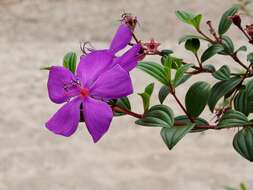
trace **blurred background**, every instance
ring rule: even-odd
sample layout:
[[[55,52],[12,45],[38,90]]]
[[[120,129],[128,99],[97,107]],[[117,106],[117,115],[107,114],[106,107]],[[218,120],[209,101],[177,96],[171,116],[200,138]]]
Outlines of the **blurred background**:
[[[107,48],[118,25],[121,14],[125,11],[137,15],[140,25],[137,29],[137,34],[141,40],[148,40],[152,37],[161,42],[163,47],[174,50],[175,54],[190,62],[194,60],[190,53],[185,52],[183,47],[177,44],[178,38],[187,33],[193,33],[192,29],[176,19],[174,12],[180,8],[204,15],[204,21],[211,19],[216,27],[222,12],[238,1],[234,0],[141,0],[17,0],[0,0],[0,128],[0,190],[99,190],[141,190],[165,189],[186,190],[220,190],[226,185],[236,186],[243,181],[248,185],[249,189],[253,189],[253,165],[234,151],[232,145],[232,139],[237,130],[211,131],[199,134],[189,134],[170,152],[160,138],[160,130],[138,126],[134,124],[134,119],[129,117],[115,118],[108,133],[95,145],[92,141],[83,123],[79,125],[77,132],[69,138],[64,138],[53,134],[44,128],[44,124],[48,119],[59,107],[48,100],[46,84],[48,71],[39,71],[40,67],[51,65],[61,65],[63,56],[67,51],[76,51],[80,54],[79,46],[81,41],[91,41],[96,48]],[[131,73],[136,93],[143,91],[145,85],[153,81],[153,79],[136,70]],[[233,26],[228,34],[233,38],[238,46],[246,42],[242,35]],[[136,95],[131,95],[132,107],[137,112],[142,112],[141,99]],[[229,58],[218,57],[209,61],[216,66],[233,63]],[[172,98],[168,98],[165,103],[174,109],[174,113],[181,114],[180,110]],[[179,88],[178,92],[181,96],[182,101],[189,86],[192,81]],[[208,75],[203,75],[193,79],[196,80],[209,80]],[[156,92],[153,98],[153,102],[157,101],[157,91],[161,85],[156,83]],[[214,117],[207,110],[202,116],[208,118]],[[243,21],[249,24],[252,18],[245,16]],[[151,57],[147,59],[159,60]],[[205,22],[202,26],[205,31]]]

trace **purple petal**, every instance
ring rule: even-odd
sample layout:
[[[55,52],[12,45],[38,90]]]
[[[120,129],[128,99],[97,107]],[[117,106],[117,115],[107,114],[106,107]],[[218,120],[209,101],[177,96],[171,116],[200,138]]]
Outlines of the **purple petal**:
[[[63,67],[57,66],[52,66],[49,73],[48,84],[47,82],[49,98],[55,103],[61,103],[65,102],[71,97],[77,94],[78,92],[78,88],[75,86],[71,85],[75,79],[75,76],[67,69]],[[70,91],[67,91],[63,88],[67,86],[69,90]]]
[[[131,29],[125,24],[121,24],[118,29],[116,33],[117,34],[115,34],[110,46],[110,49],[113,53],[114,54],[116,53],[128,45],[129,42],[131,41],[132,35]]]
[[[77,98],[67,103],[60,108],[49,120],[46,124],[46,128],[48,128],[48,129],[56,134],[62,135],[67,137],[71,135],[76,131],[80,118],[80,106],[81,102],[80,98]]]
[[[95,143],[106,133],[109,128],[113,115],[113,113],[111,107],[106,103],[89,97],[85,99],[83,103],[84,108],[83,115],[84,113],[85,122],[89,132],[91,135],[93,139],[94,143]]]
[[[124,69],[129,72],[130,71],[134,68],[136,67],[138,60],[138,54],[140,50],[141,46],[140,44],[135,44],[134,46],[121,56],[115,59],[114,62],[116,64],[120,64],[120,66]]]
[[[113,55],[107,50],[100,50],[98,51],[93,51],[87,55],[81,56],[79,66],[78,64],[77,72],[77,76],[80,78],[83,85],[88,87],[90,85],[96,80],[99,75],[107,69],[111,67],[112,67],[113,63],[112,64]]]
[[[90,89],[90,94],[96,97],[104,98],[109,99],[114,99],[126,96],[132,93],[133,91],[132,82],[131,84],[131,79],[127,71],[126,71],[118,65],[115,65],[115,66],[106,72],[101,75]]]

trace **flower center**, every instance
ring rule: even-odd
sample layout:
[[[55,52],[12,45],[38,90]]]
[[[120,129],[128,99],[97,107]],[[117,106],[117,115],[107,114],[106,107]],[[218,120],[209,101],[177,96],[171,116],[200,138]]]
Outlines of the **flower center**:
[[[87,97],[89,94],[89,89],[87,88],[81,88],[80,91],[81,96],[83,97]]]

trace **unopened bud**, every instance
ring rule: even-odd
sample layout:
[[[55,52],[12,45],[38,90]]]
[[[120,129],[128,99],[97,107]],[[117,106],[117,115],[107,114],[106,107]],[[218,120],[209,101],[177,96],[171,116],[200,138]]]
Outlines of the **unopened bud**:
[[[240,28],[241,28],[241,20],[240,15],[236,14],[236,15],[230,17],[230,19],[234,25],[235,25]]]

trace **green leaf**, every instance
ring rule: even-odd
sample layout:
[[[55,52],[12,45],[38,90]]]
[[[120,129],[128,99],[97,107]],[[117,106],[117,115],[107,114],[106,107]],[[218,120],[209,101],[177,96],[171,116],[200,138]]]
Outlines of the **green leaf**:
[[[221,68],[214,73],[212,74],[214,78],[218,79],[219,80],[228,80],[230,79],[230,75],[231,73],[229,67],[227,65],[223,65]]]
[[[184,73],[194,65],[192,64],[185,64],[187,65],[182,65],[176,72],[175,77],[173,82],[173,86],[175,87],[179,85],[180,84],[182,84],[182,80],[186,80],[185,79],[187,80],[187,78],[185,78]]]
[[[253,128],[251,127],[245,127],[245,128],[239,131],[234,137],[233,142],[233,146],[236,151],[242,156],[246,159],[252,162],[253,160]]]
[[[216,71],[215,67],[213,65],[209,64],[201,66],[204,68],[202,69],[206,69],[213,73],[214,72]]]
[[[233,42],[230,37],[224,35],[223,37],[222,35],[222,39],[224,50],[224,51],[220,53],[226,54],[230,54],[234,53],[234,46]]]
[[[234,103],[235,110],[239,111],[245,114],[246,115],[248,115],[253,112],[253,80],[250,80],[246,85],[246,87],[241,87],[239,93],[235,96]]]
[[[162,105],[156,105],[152,107],[151,108],[148,112],[145,113],[143,118],[136,121],[135,123],[139,125],[151,127],[172,127],[174,124],[174,116],[173,112],[168,106]]]
[[[240,190],[247,190],[247,188],[245,184],[244,183],[240,183]]]
[[[171,150],[184,136],[194,128],[194,124],[189,124],[185,126],[180,126],[176,127],[166,128],[167,127],[162,128],[160,133],[163,140],[169,149]]]
[[[115,101],[113,104],[125,109],[129,110],[130,112],[131,110],[131,105],[129,100],[128,97],[124,97],[116,100]],[[125,113],[114,111],[114,116],[121,116],[125,115]]]
[[[234,5],[234,6],[227,10],[222,16],[219,23],[218,32],[221,36],[222,35],[227,32],[227,31],[231,25],[232,23],[232,21],[228,18],[231,16],[235,15],[238,11],[240,9],[240,5]]]
[[[222,52],[224,49],[222,45],[220,44],[213,44],[215,45],[211,45],[208,49],[205,50],[201,57],[201,61],[202,63],[204,62],[218,53]]]
[[[186,35],[180,38],[178,43],[180,44],[188,40],[194,39],[198,39],[205,40],[203,37],[194,35]]]
[[[192,52],[193,54],[197,54],[198,51],[200,47],[200,43],[199,39],[188,39],[185,43],[185,49],[187,49],[187,50]]]
[[[235,88],[241,81],[241,79],[237,77],[235,77],[225,81],[221,81],[217,83],[212,87],[209,97],[208,103],[209,107],[212,112],[214,111],[215,106],[220,99],[228,93],[235,89]]]
[[[193,84],[189,89],[185,97],[185,102],[187,111],[190,115],[194,117],[198,117],[201,114],[205,107],[207,103],[210,92],[211,87],[209,86],[211,85],[206,82],[201,81]]]
[[[184,11],[178,11],[180,10],[176,11],[176,13],[175,13],[178,19],[187,24],[193,25],[192,24],[192,20],[194,17],[195,16],[191,13]]]
[[[199,29],[200,23],[202,19],[202,15],[199,15],[195,16],[191,13],[184,11],[178,11],[180,10],[176,11],[176,15],[178,18],[178,19],[187,24],[189,24],[193,26],[197,29]]]
[[[171,56],[172,55],[165,55],[167,56],[162,56],[161,61],[162,65],[171,65],[171,68],[176,69],[178,69],[182,64],[183,60],[179,58]]]
[[[65,54],[63,61],[63,66],[68,69],[73,73],[75,73],[76,68],[76,64],[77,56],[75,52],[67,52],[69,53]]]
[[[175,121],[181,122],[187,124],[187,125],[192,123],[186,115],[180,115],[182,116],[177,116],[175,119]],[[198,125],[208,125],[208,122],[202,118],[198,117],[199,118],[195,118],[195,124]],[[194,129],[194,128],[189,132],[201,132],[207,130],[205,129]]]
[[[221,128],[226,128],[238,126],[242,126],[249,123],[248,122],[247,116],[246,116],[242,113],[238,111],[232,110],[228,110],[230,111],[225,112],[223,116],[221,118],[218,124],[218,127]]]
[[[252,65],[253,63],[253,53],[249,53],[247,56],[247,61],[251,63]]]
[[[235,53],[237,53],[241,51],[242,51],[246,52],[247,50],[247,46],[244,45],[242,46],[241,47],[237,49]]]
[[[169,88],[167,86],[163,85],[159,91],[159,95],[157,96],[159,96],[159,100],[162,105],[164,101],[170,92]]]
[[[253,104],[252,98],[248,97],[248,94],[246,89],[241,89],[237,95],[235,97],[234,102],[234,106],[235,110],[239,111],[245,114],[245,115],[249,115],[250,111],[251,112]]]
[[[143,71],[152,76],[163,84],[166,85],[168,84],[168,81],[167,81],[165,72],[162,66],[154,62],[140,62],[137,66],[137,68],[141,69]]]
[[[146,87],[144,92],[142,93],[137,94],[140,95],[142,99],[143,102],[144,112],[147,112],[149,108],[150,104],[150,98],[153,92],[154,87],[154,83],[149,84],[147,87]]]
[[[162,56],[166,56],[172,54],[173,52],[173,51],[168,49],[164,49],[160,51],[160,55]]]
[[[191,21],[193,26],[197,29],[199,29],[201,20],[202,20],[202,15],[198,15],[194,17]]]

